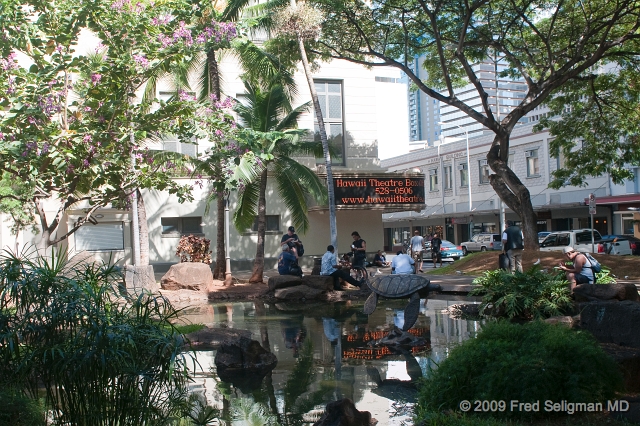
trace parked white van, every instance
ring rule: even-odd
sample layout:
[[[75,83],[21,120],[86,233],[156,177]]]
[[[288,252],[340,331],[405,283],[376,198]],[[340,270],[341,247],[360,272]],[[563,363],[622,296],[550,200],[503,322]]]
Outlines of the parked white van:
[[[548,251],[561,250],[568,245],[578,251],[617,255],[632,255],[632,250],[628,240],[620,239],[611,239],[603,240],[600,233],[593,229],[594,245],[592,250],[592,229],[579,229],[577,230],[551,232],[540,244],[540,251]]]

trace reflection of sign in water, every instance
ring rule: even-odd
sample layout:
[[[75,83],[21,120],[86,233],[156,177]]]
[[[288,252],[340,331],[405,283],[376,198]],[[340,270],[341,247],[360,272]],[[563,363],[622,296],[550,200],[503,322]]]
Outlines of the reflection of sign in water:
[[[345,178],[340,177],[334,180],[335,199],[336,205],[362,205],[381,204],[385,205],[396,204],[425,204],[424,178],[420,177],[416,178],[398,177],[379,177]]]
[[[347,334],[345,339],[342,344],[343,350],[343,359],[379,359],[392,353],[389,348],[385,346],[375,347],[369,347],[367,344],[368,342],[381,339],[389,334],[389,330],[366,331],[358,330]],[[415,336],[428,338],[431,329],[427,327],[420,327],[408,330],[409,333]],[[430,349],[430,344],[410,348],[412,353],[419,353]]]

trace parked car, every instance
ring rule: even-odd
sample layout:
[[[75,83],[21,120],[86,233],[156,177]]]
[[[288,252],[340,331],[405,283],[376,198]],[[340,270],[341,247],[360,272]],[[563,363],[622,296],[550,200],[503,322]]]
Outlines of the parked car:
[[[483,251],[492,250],[502,250],[502,239],[500,234],[480,233],[473,236],[470,241],[462,242],[461,245],[463,251],[465,255],[469,252]]]
[[[538,232],[538,239],[539,243],[543,243],[541,242],[552,232],[548,231],[540,231],[542,232]]]
[[[576,230],[553,232],[546,237],[540,245],[540,251],[548,251],[561,250],[566,246],[570,246],[579,251],[618,255],[632,255],[632,250],[629,240],[620,238],[616,239],[603,239],[599,231],[593,230],[593,234],[595,246],[592,248],[592,229],[581,229]]]
[[[635,237],[630,235],[603,235],[602,238],[603,240],[612,239],[617,239],[628,240],[632,251],[632,255],[640,255],[640,238]]]
[[[457,260],[466,254],[463,251],[461,246],[457,246],[449,241],[447,240],[442,240],[442,244],[440,250],[442,259],[449,259]],[[423,257],[425,261],[431,260],[431,250],[430,248],[427,250],[425,249]]]

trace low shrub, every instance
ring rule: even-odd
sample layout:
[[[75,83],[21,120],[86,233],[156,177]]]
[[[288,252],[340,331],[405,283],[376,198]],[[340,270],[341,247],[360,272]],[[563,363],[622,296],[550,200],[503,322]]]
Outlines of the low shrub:
[[[190,262],[210,264],[212,263],[210,245],[210,240],[206,238],[190,235],[188,236],[184,236],[180,238],[176,251],[176,255],[180,257],[180,262]]]
[[[120,297],[119,286],[123,279],[119,269],[109,265],[79,264],[70,265],[67,259],[54,251],[49,258],[9,255],[0,256],[0,372],[0,389],[12,389],[35,400],[43,395],[56,423],[91,426],[113,424],[165,424],[169,415],[184,410],[188,385],[191,379],[188,367],[191,355],[182,351],[184,341],[172,324],[177,320],[177,311],[163,298],[145,294],[133,299]]]
[[[558,402],[601,402],[612,398],[622,385],[622,377],[617,365],[609,356],[605,354],[590,334],[538,321],[522,325],[501,321],[486,324],[476,338],[467,341],[451,350],[450,354],[420,385],[418,402],[416,410],[417,420],[428,418],[429,413],[451,410],[459,411],[460,401],[506,401],[506,410],[490,413],[494,416],[527,415],[537,414],[509,411],[510,401],[515,400],[525,403],[540,402],[540,414],[545,414],[544,405],[547,400]]]
[[[563,274],[555,273],[545,273],[536,266],[525,272],[512,274],[502,270],[487,271],[472,282],[479,286],[468,293],[473,296],[483,296],[479,312],[483,315],[513,319],[536,319],[568,314],[573,310],[573,305],[569,285]]]
[[[10,389],[0,389],[0,426],[46,426],[46,420],[45,409],[39,402],[25,396],[21,395],[17,392]]]

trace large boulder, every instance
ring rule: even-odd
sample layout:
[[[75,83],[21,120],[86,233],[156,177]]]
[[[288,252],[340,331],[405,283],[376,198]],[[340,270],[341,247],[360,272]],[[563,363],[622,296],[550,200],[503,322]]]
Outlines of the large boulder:
[[[629,301],[605,301],[601,302],[592,302],[580,304],[580,328],[591,332],[600,343],[613,343],[618,345],[636,348],[640,348],[640,334],[634,326],[636,324],[640,324],[640,303]]]
[[[357,410],[353,401],[347,398],[341,399],[327,404],[325,412],[321,418],[313,426],[372,426],[378,424],[377,420],[373,419],[370,412]]]
[[[209,265],[203,263],[193,262],[183,262],[171,266],[169,270],[161,279],[161,288],[167,290],[178,290],[185,289],[197,291],[206,291],[209,287],[213,286],[213,277],[211,269]]]
[[[637,289],[635,285],[631,283],[626,283],[622,284],[596,284],[598,285],[584,284],[578,285],[574,288],[573,292],[576,301],[583,302],[601,300],[614,300],[625,301],[623,300],[639,301],[640,297]]]
[[[602,349],[616,361],[622,372],[624,380],[625,391],[635,393],[640,392],[640,349],[634,348],[624,347],[610,343],[601,344]]]
[[[138,295],[145,292],[157,293],[160,288],[155,278],[154,269],[152,265],[140,266],[127,265],[124,269],[125,283],[126,289],[128,293]]]
[[[277,364],[277,359],[275,355],[262,347],[259,342],[244,336],[237,336],[237,338],[232,339],[222,342],[217,352],[214,360],[217,370],[218,375],[222,381],[231,383],[238,388],[244,393],[250,393],[251,391],[260,387],[262,380]]]
[[[308,286],[304,285],[297,285],[299,286],[277,289],[275,292],[275,298],[282,300],[299,300],[304,299],[309,300],[314,299],[324,292],[318,289],[312,288]]]
[[[216,328],[206,327],[190,334],[185,335],[194,349],[201,350],[206,350],[217,349],[226,342],[231,342],[236,341],[242,338],[251,339],[251,332],[247,330],[226,328]]]
[[[291,275],[276,275],[278,276],[269,277],[268,284],[269,291],[274,291],[278,289],[301,285],[302,283],[302,277],[295,276]]]
[[[333,290],[334,286],[334,277],[330,276],[320,275],[311,275],[302,277],[302,284],[312,288],[318,289],[322,291],[326,291]]]

